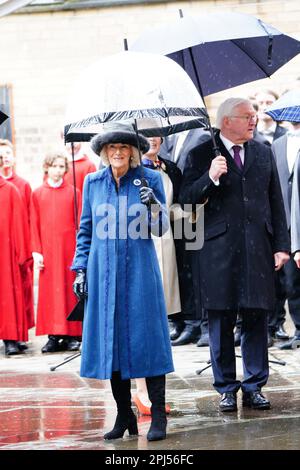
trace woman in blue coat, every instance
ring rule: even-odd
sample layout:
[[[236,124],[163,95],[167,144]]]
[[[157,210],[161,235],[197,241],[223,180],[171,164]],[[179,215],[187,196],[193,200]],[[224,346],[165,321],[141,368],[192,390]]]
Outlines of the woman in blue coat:
[[[79,298],[87,297],[83,330],[81,376],[91,378],[110,379],[113,395],[117,405],[118,414],[113,430],[105,435],[105,440],[122,437],[127,428],[130,434],[138,434],[136,418],[131,408],[130,378],[146,377],[148,391],[152,406],[152,420],[147,440],[157,440],[166,438],[165,387],[165,374],[174,371],[172,359],[164,297],[160,272],[151,234],[161,236],[168,228],[168,217],[164,207],[165,197],[160,175],[154,171],[140,167],[137,137],[132,128],[120,123],[93,138],[91,145],[94,152],[100,156],[107,168],[86,176],[83,193],[83,207],[75,257],[72,268],[77,274],[73,290]],[[149,149],[148,140],[139,134],[139,146],[143,153]],[[144,184],[143,178],[147,180],[148,186]]]

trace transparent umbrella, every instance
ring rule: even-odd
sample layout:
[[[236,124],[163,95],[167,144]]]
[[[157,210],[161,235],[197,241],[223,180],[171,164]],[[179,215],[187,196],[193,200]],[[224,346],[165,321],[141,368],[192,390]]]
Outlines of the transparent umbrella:
[[[89,140],[93,134],[101,132],[111,121],[131,121],[145,136],[167,135],[184,130],[207,125],[207,115],[203,101],[192,81],[186,72],[172,60],[161,55],[125,51],[117,54],[102,58],[84,70],[76,81],[67,106],[65,121],[65,140],[69,142]]]

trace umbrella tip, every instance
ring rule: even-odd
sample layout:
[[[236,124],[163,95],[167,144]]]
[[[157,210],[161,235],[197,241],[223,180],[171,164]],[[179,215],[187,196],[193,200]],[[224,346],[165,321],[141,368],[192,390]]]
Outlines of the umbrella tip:
[[[123,39],[124,45],[124,50],[127,51],[128,51],[128,43],[127,38],[125,38]]]
[[[183,13],[182,9],[179,9],[179,14],[180,18],[183,18]]]

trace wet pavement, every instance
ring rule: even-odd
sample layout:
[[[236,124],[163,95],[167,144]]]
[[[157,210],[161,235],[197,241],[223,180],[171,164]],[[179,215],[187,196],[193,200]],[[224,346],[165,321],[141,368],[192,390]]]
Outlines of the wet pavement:
[[[103,434],[112,428],[115,418],[115,407],[111,394],[109,382],[80,378],[79,373],[80,358],[76,358],[55,371],[50,371],[50,367],[57,365],[72,353],[41,354],[40,350],[47,337],[35,337],[32,331],[28,351],[21,356],[5,357],[3,342],[0,347],[0,450],[157,450],[250,450],[284,450],[300,449],[300,349],[292,351],[280,351],[276,345],[269,349],[269,359],[275,361],[285,361],[287,365],[271,364],[270,379],[263,391],[271,401],[271,410],[259,411],[242,408],[240,395],[237,413],[224,414],[218,411],[219,396],[212,387],[212,373],[210,367],[198,376],[195,371],[206,366],[209,355],[208,347],[200,348],[194,344],[172,348],[176,372],[167,376],[167,400],[171,407],[171,413],[168,420],[168,440],[147,443],[146,436],[150,423],[150,417],[138,417],[139,436],[107,442],[103,440]],[[237,358],[237,373],[242,374],[241,358]],[[240,355],[240,349],[236,347],[236,353]]]

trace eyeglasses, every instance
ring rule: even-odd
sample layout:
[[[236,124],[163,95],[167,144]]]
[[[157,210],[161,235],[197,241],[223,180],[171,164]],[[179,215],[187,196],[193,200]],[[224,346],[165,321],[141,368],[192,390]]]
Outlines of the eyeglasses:
[[[239,116],[228,116],[231,118],[235,118],[244,120],[248,122],[248,123],[253,122],[257,122],[257,115],[243,115]]]

